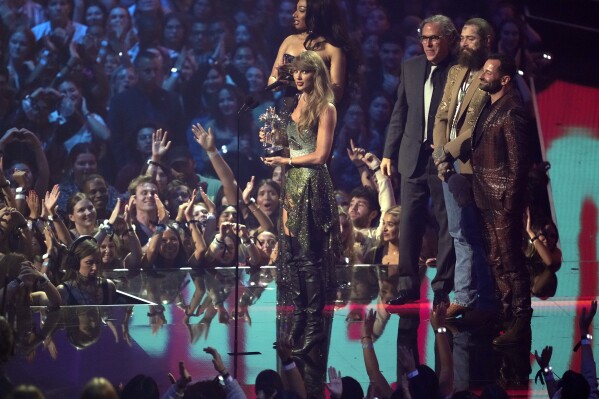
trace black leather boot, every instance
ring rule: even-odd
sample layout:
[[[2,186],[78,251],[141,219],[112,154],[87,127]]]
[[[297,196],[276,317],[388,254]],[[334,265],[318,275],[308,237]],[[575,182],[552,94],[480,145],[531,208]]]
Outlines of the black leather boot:
[[[323,278],[320,264],[312,264],[302,268],[300,274],[300,286],[305,293],[306,305],[305,309],[306,317],[306,324],[303,345],[294,345],[293,355],[307,355],[315,345],[322,341],[324,337],[323,329],[323,312],[325,301],[325,291]]]
[[[295,348],[301,343],[301,338],[304,333],[306,325],[306,314],[307,300],[305,294],[305,289],[302,289],[303,282],[301,280],[300,274],[298,270],[292,267],[291,276],[291,287],[292,293],[291,293],[293,305],[294,307],[292,325],[290,333],[290,337]]]

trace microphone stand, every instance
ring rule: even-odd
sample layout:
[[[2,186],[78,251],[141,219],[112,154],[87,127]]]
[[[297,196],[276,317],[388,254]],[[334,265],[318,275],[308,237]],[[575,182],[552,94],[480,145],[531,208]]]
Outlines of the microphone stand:
[[[233,374],[234,378],[237,378],[238,368],[238,356],[243,355],[259,354],[259,352],[238,352],[238,340],[239,336],[238,327],[239,323],[238,322],[239,318],[237,312],[239,304],[239,284],[240,275],[239,270],[240,266],[239,257],[239,249],[240,241],[239,237],[240,227],[240,216],[241,210],[239,194],[241,190],[239,185],[240,169],[240,150],[241,128],[240,124],[241,116],[246,112],[256,107],[258,104],[251,96],[247,96],[237,115],[237,163],[235,169],[235,178],[237,182],[237,188],[235,196],[235,203],[237,204],[236,221],[236,244],[234,248],[235,266],[235,306],[234,310],[235,314],[234,323],[234,349],[233,353],[228,353],[234,357]]]

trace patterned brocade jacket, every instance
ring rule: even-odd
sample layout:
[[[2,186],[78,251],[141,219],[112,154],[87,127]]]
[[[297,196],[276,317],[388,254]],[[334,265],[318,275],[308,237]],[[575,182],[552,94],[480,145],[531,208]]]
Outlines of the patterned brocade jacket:
[[[478,120],[478,124],[482,123],[482,134],[475,134],[472,140],[473,189],[475,202],[479,209],[493,209],[521,213],[525,206],[525,196],[529,163],[528,158],[530,141],[528,127],[528,116],[517,93],[513,89],[494,104],[486,120]]]

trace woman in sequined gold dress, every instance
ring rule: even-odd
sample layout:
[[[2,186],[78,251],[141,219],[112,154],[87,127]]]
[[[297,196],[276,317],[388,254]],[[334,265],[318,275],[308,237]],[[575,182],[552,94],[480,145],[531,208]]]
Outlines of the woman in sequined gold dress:
[[[332,287],[335,264],[341,253],[340,244],[339,221],[330,175],[325,163],[330,155],[336,121],[336,111],[333,101],[334,97],[328,71],[323,61],[318,54],[312,51],[303,51],[293,62],[293,75],[299,94],[287,127],[290,157],[264,157],[264,163],[270,166],[288,166],[284,186],[282,219],[284,228],[279,240],[279,265],[283,274],[288,274],[294,308],[293,326],[291,333],[295,354],[305,354],[324,337],[322,315],[326,297]]]

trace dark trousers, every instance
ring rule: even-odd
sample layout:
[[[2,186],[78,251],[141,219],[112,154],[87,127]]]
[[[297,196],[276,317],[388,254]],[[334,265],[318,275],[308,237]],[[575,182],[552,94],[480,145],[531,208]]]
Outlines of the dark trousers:
[[[513,316],[529,318],[532,314],[531,303],[530,278],[528,270],[525,264],[525,258],[522,248],[523,212],[519,211],[507,212],[506,210],[486,209],[481,211],[483,226],[483,238],[491,271],[495,281],[501,307],[501,312],[504,320],[510,320]]]
[[[420,154],[417,167],[412,177],[401,176],[401,203],[402,211],[400,227],[400,235],[399,290],[405,289],[417,295],[419,290],[418,262],[428,215],[429,198],[432,203],[433,212],[438,224],[438,240],[437,265],[436,275],[431,284],[434,293],[448,294],[453,288],[455,261],[455,253],[452,239],[449,233],[442,184],[437,175],[437,170],[432,160],[431,151],[423,147]]]

